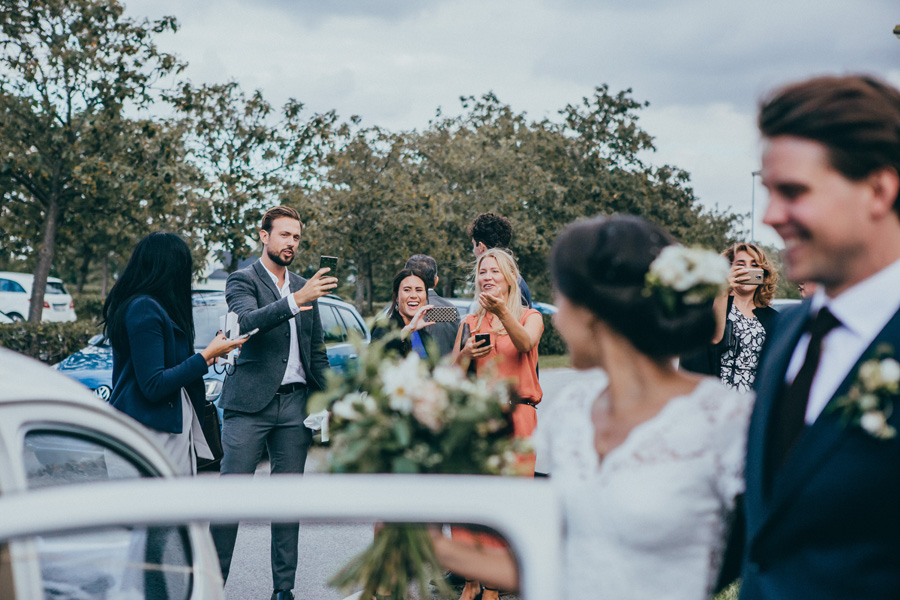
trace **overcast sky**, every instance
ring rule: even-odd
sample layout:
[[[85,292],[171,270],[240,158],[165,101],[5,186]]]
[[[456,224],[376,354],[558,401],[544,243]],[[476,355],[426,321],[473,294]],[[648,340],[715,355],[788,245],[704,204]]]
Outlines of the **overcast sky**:
[[[777,234],[759,223],[766,203],[765,193],[750,174],[759,167],[759,145],[754,123],[756,103],[768,89],[791,80],[824,73],[868,72],[900,85],[900,41],[891,32],[900,22],[899,0],[759,0],[752,2],[700,0],[123,0],[131,17],[174,15],[182,26],[177,34],[160,38],[160,45],[190,64],[185,75],[197,84],[237,80],[247,92],[258,88],[277,106],[293,96],[315,111],[335,109],[345,119],[358,114],[365,124],[395,129],[424,129],[440,106],[446,115],[460,112],[459,96],[492,92],[517,111],[539,120],[592,93],[594,87],[605,82],[613,92],[631,87],[635,99],[651,103],[641,112],[640,125],[655,138],[657,152],[647,159],[653,164],[673,164],[688,171],[696,194],[705,205],[749,214],[754,186],[756,193],[756,239],[778,244]]]

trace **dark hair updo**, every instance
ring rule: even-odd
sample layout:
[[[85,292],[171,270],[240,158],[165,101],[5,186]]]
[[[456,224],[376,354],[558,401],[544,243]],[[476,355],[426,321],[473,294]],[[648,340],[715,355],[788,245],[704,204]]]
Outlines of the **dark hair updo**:
[[[571,225],[556,239],[551,252],[551,270],[555,288],[570,301],[584,307],[621,334],[639,351],[654,358],[676,356],[697,348],[710,341],[716,326],[711,300],[695,306],[679,303],[674,311],[667,311],[657,295],[644,295],[645,279],[651,264],[664,248],[678,242],[664,229],[641,218],[629,216],[614,216],[577,222]]]

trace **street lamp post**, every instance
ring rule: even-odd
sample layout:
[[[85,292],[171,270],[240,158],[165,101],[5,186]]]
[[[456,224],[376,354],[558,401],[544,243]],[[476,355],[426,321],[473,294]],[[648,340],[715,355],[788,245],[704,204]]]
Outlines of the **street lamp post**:
[[[760,175],[761,175],[761,171],[758,170],[751,173],[751,242],[755,243],[755,178]]]

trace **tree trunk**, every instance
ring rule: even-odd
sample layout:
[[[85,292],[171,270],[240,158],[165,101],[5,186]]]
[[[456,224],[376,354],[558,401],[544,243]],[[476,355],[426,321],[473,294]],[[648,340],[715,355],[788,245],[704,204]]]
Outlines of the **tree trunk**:
[[[366,294],[368,307],[368,311],[366,314],[369,316],[374,315],[373,306],[373,270],[371,261],[367,259],[366,264]]]
[[[88,275],[93,253],[90,247],[85,246],[84,253],[82,256],[82,261],[79,273],[79,278],[77,286],[77,293],[79,294],[83,293],[84,288]]]
[[[447,277],[443,282],[442,291],[441,295],[445,298],[450,298],[454,297],[454,287],[455,281],[453,278]]]
[[[108,284],[109,276],[109,253],[110,252],[106,251],[103,258],[102,267],[102,294],[104,298],[107,296],[109,288]]]
[[[58,197],[54,197],[45,211],[45,216],[42,241],[38,254],[38,259],[34,274],[28,320],[30,322],[41,322],[47,280],[54,256],[55,246],[55,238],[57,231],[59,214],[60,210]]]
[[[356,281],[355,299],[354,303],[357,310],[361,314],[365,315],[364,305],[365,293],[365,264],[367,260],[365,255],[361,254],[356,257],[357,276]]]

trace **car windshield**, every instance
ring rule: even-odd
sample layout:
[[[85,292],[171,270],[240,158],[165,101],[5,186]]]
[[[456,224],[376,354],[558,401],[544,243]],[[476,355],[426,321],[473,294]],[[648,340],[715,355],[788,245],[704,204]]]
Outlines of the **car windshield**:
[[[205,348],[218,332],[220,328],[220,318],[226,314],[227,308],[224,292],[195,292],[192,297],[194,324],[195,329],[194,348]],[[88,343],[92,346],[109,347],[109,342],[101,333],[90,339]]]
[[[220,318],[227,313],[227,305],[224,292],[195,292],[192,297],[195,334],[194,343],[194,348],[205,348],[221,328]]]

